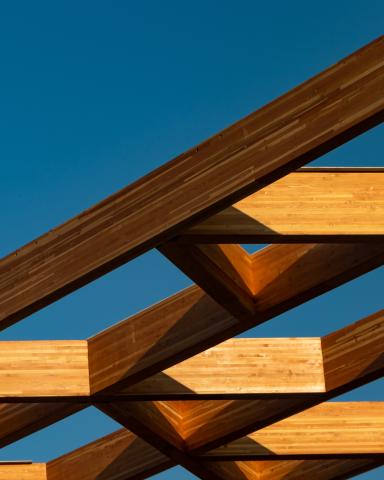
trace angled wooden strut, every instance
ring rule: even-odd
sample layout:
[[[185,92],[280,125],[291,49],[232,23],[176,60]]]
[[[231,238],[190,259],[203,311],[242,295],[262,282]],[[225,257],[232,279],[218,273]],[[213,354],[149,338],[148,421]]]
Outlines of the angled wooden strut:
[[[176,240],[160,246],[159,250],[213,298],[237,318],[250,326],[260,323],[284,312],[289,309],[382,265],[384,260],[384,242],[378,242],[367,247],[366,243],[349,244],[308,244],[272,245],[249,255],[240,245],[187,245]]]
[[[162,167],[101,203],[3,259],[0,264],[0,326],[4,328],[162,242],[250,194],[381,122],[384,118],[384,98],[383,94],[384,72],[384,39],[381,37],[300,86]]]

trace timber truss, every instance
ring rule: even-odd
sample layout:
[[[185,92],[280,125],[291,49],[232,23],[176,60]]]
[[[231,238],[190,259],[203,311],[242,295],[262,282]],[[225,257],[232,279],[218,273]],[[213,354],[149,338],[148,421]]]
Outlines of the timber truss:
[[[383,376],[384,369],[384,310],[376,313],[321,338],[258,338],[236,339],[232,337],[382,265],[384,258],[384,168],[301,168],[306,164],[384,120],[384,40],[383,36],[281,97],[97,205],[13,253],[0,261],[0,328],[7,327],[152,248],[157,248],[197,284],[86,340],[0,342],[0,445],[4,446],[93,404],[125,428],[45,464],[0,463],[0,480],[129,480],[145,478],[178,464],[205,480],[345,479],[384,463],[384,402],[328,402],[334,397]],[[251,255],[240,247],[241,243],[273,244]]]

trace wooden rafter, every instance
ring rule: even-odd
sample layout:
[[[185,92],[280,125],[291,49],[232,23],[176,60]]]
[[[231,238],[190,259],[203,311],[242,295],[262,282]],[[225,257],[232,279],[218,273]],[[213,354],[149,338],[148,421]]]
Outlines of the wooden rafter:
[[[384,461],[384,405],[380,403],[325,403],[328,399],[383,376],[383,311],[322,338],[294,339],[227,339],[383,264],[384,174],[383,169],[296,169],[384,120],[384,36],[302,85],[104,201],[0,261],[0,330],[155,246],[198,284],[85,341],[0,342],[0,445],[7,444],[93,404],[126,428],[43,465],[24,462],[0,465],[0,479],[43,480],[139,480],[178,463],[205,480],[236,479],[269,480],[313,478],[339,480],[378,466]],[[282,242],[251,255],[233,242]]]
[[[138,255],[168,239],[182,230],[227,207],[243,197],[252,193],[381,122],[384,118],[384,98],[382,91],[384,76],[384,38],[380,38],[271,103],[106,200],[3,259],[0,264],[0,324],[4,328]]]

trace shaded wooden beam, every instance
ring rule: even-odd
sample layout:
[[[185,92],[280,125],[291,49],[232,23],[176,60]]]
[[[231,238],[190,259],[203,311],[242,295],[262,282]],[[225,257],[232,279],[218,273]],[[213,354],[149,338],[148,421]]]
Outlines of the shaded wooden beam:
[[[365,243],[347,244],[309,244],[275,245],[260,250],[251,255],[243,252],[243,256],[233,254],[234,245],[186,245],[176,240],[160,246],[159,250],[213,298],[237,318],[250,326],[254,326],[329,290],[338,286],[381,265],[384,260],[384,242],[371,244],[368,249]],[[248,255],[248,262],[244,262],[244,255]]]
[[[250,194],[378,124],[384,119],[384,98],[382,91],[384,76],[384,39],[380,38],[266,106],[97,205],[6,257],[0,262],[0,327],[4,328],[170,238],[184,229],[231,205],[242,197]]]
[[[10,462],[8,463],[0,463],[0,480],[47,480],[46,467],[45,463],[26,463]]]
[[[374,459],[360,458],[352,459],[293,460],[281,461],[246,461],[204,462],[205,468],[220,476],[221,480],[301,480],[305,479],[328,480],[345,480],[353,477],[381,466],[381,462]]]
[[[291,173],[198,224],[191,227],[181,234],[179,241],[189,243],[254,243],[355,242],[384,241],[384,172],[380,169],[367,169],[356,172],[351,169],[332,171],[325,170],[301,170]]]
[[[179,464],[203,480],[219,480],[222,478],[214,472],[198,459],[194,459],[184,451],[182,435],[183,431],[182,423],[180,421],[182,413],[182,406],[177,402],[129,402],[119,401],[119,402],[96,404],[94,405],[99,409],[149,444],[171,460],[175,464]]]
[[[47,480],[135,480],[147,478],[175,465],[167,457],[126,429],[122,429],[47,463]]]
[[[340,388],[347,383],[352,383],[362,377],[376,376],[379,372],[384,372],[384,353],[383,349],[384,339],[384,309],[372,315],[344,328],[323,337],[322,342],[323,361],[326,389],[331,390]]]
[[[60,402],[56,403],[0,403],[0,447],[3,447],[52,424],[85,408],[88,404],[74,403],[67,403]]]
[[[323,403],[254,432],[249,435],[207,452],[203,455],[215,460],[300,459],[309,459],[318,457],[327,458],[337,458],[366,457],[379,458],[384,462],[384,402],[329,402]]]

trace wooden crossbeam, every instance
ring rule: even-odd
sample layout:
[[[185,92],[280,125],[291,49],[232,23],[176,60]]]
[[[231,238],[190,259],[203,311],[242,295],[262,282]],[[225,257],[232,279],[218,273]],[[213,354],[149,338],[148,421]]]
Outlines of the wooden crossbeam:
[[[46,465],[42,463],[24,463],[11,462],[7,463],[0,463],[0,480],[48,480],[46,472]]]
[[[103,376],[109,382],[101,392],[91,393],[90,384],[93,379],[92,372],[99,372],[100,362],[105,350],[88,356],[87,341],[62,341],[0,342],[0,397],[5,401],[67,401],[78,402],[127,399],[159,400],[163,399],[176,400],[212,398],[217,399],[276,398],[298,394],[309,396],[343,388],[351,383],[366,382],[373,376],[381,375],[384,368],[382,349],[384,338],[384,310],[379,312],[322,338],[274,338],[266,339],[248,338],[228,340],[154,375],[150,375],[133,385],[122,386],[118,372],[115,376]],[[128,354],[128,361],[132,361],[131,351],[125,347],[132,337],[132,332],[126,329],[127,325],[124,321],[119,328],[112,327],[111,332],[106,331],[104,341],[113,333]],[[120,367],[118,361],[109,363],[115,366],[114,373]],[[112,340],[109,344],[111,348],[116,343]],[[92,369],[94,360],[98,365]]]
[[[384,402],[331,402],[323,403],[261,429],[235,441],[205,453],[204,456],[217,460],[244,460],[267,459],[305,459],[319,457],[323,458],[380,457],[384,462]]]
[[[329,169],[325,168],[303,169],[293,172],[196,225],[189,228],[178,237],[179,241],[187,243],[244,243],[280,243],[329,242],[334,243],[383,241],[384,229],[384,171],[380,168],[353,169],[349,168]]]
[[[384,118],[384,99],[382,92],[384,77],[384,39],[381,37],[300,86],[203,143],[66,223],[4,258],[0,264],[0,327],[4,328],[166,240],[188,227],[229,206],[241,198],[254,192],[381,122]]]
[[[338,286],[381,265],[384,261],[384,243],[380,242],[368,246],[364,243],[350,244],[311,244],[275,245],[265,248],[249,256],[244,250],[241,255],[237,255],[241,247],[233,245],[187,245],[176,240],[160,246],[159,250],[213,298],[238,319],[253,326]],[[248,263],[243,259],[248,255]]]

